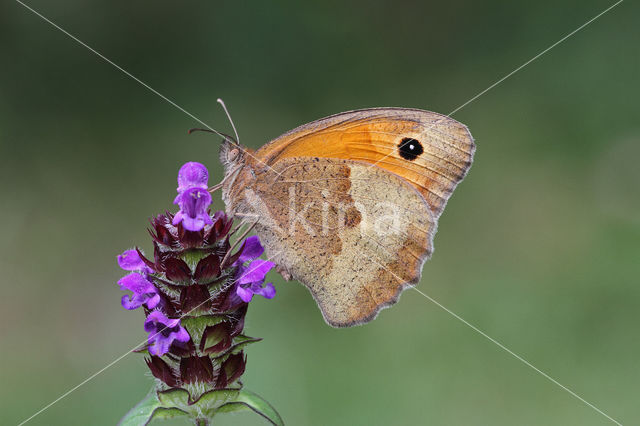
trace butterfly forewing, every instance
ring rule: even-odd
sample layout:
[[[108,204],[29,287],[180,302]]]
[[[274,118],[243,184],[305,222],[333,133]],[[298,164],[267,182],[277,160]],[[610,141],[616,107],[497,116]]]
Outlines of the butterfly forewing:
[[[436,218],[440,216],[455,187],[464,177],[470,167],[475,149],[473,139],[466,126],[446,116],[423,110],[396,108],[377,108],[341,113],[301,126],[283,135],[261,148],[256,155],[271,166],[284,158],[313,157],[359,160],[375,165],[399,175],[417,188],[425,198]]]

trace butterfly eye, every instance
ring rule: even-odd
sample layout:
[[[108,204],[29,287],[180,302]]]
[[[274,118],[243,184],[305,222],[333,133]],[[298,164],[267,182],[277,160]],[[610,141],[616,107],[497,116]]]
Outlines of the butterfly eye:
[[[412,161],[416,159],[420,155],[424,152],[423,146],[418,140],[411,138],[403,138],[401,142],[398,145],[399,153],[401,157],[407,160]]]
[[[232,162],[235,160],[239,153],[239,150],[235,148],[233,149],[232,149],[228,152],[227,157],[230,162]]]

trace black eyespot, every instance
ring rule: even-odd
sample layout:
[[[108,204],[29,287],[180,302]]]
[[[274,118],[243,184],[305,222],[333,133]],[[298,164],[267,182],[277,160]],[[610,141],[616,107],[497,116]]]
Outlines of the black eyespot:
[[[400,156],[405,159],[411,161],[415,160],[416,158],[424,152],[423,146],[421,144],[418,140],[411,138],[403,138],[398,147]]]

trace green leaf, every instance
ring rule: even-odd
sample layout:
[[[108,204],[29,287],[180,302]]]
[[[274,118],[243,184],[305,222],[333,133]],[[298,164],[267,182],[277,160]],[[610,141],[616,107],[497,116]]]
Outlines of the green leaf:
[[[120,426],[135,426],[146,425],[150,422],[155,410],[160,407],[160,401],[157,399],[155,390],[152,389],[150,393],[123,417],[118,424]]]
[[[249,409],[259,414],[269,421],[272,424],[276,426],[284,426],[284,422],[273,406],[272,406],[265,400],[256,394],[246,390],[240,390],[234,401],[221,406],[218,410],[219,413],[224,412],[230,412],[245,411]]]

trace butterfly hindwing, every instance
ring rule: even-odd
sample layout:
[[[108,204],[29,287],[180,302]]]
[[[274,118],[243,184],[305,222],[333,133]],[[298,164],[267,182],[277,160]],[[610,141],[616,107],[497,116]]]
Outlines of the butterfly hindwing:
[[[426,202],[415,188],[399,177],[380,168],[360,161],[335,159],[299,157],[280,160],[251,187],[244,190],[244,214],[253,215],[259,220],[256,231],[265,247],[267,256],[309,289],[329,324],[340,327],[353,325],[369,321],[383,308],[394,303],[403,289],[419,280],[422,266],[431,252],[435,222]]]

